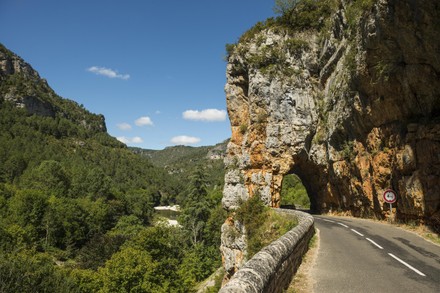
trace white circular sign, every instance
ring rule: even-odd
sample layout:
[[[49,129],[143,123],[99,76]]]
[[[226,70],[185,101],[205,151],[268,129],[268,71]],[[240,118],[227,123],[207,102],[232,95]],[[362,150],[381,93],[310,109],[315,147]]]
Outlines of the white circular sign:
[[[388,203],[392,203],[396,202],[397,197],[396,192],[390,189],[389,189],[385,191],[383,195],[384,201]]]

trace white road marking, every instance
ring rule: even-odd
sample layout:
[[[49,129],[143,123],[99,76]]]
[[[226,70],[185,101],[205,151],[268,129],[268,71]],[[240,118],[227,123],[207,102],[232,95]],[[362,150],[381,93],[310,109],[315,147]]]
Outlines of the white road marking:
[[[389,255],[404,265],[412,270],[418,274],[422,276],[426,276],[425,274],[413,267],[399,258],[394,255],[390,253],[387,254]]]
[[[338,224],[346,228],[350,228],[348,226],[342,223],[338,222],[337,224]]]
[[[367,240],[380,249],[383,249],[383,247],[382,247],[372,240],[370,238],[366,238],[366,240]]]
[[[364,235],[361,233],[353,229],[350,230],[357,234],[363,237]]]
[[[388,253],[388,255],[389,255],[396,260],[415,272],[421,276],[427,277],[426,276],[426,275],[420,271],[410,265],[404,261],[397,257],[391,253]],[[327,222],[334,223],[336,223],[346,228],[348,228],[350,227],[340,222],[336,222],[331,220],[325,219],[321,219]],[[366,239],[367,240],[378,248],[383,250],[383,247],[378,244],[369,238],[367,236]],[[365,236],[361,233],[353,229],[350,230],[353,231],[353,232],[363,237]]]

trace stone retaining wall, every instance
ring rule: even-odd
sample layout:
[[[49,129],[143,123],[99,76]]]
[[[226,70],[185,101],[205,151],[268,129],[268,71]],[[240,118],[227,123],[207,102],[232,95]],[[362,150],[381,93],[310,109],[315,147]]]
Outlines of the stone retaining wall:
[[[264,293],[280,292],[288,286],[300,264],[303,256],[306,252],[308,248],[308,244],[314,233],[314,221],[312,216],[303,212],[293,210],[275,209],[279,213],[293,214],[298,220],[298,225],[280,238],[264,248],[252,257],[231,279],[218,293],[237,293],[241,292],[245,293],[249,293],[266,292]]]

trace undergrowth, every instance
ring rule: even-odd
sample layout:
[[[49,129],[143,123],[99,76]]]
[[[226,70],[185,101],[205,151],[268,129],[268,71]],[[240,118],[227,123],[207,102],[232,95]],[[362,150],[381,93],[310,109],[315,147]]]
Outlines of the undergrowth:
[[[236,217],[240,222],[244,224],[246,230],[247,248],[247,257],[249,259],[263,248],[283,235],[292,229],[297,225],[297,220],[292,216],[278,214],[276,211],[264,205],[259,196],[255,195],[247,201],[241,204],[236,213]]]

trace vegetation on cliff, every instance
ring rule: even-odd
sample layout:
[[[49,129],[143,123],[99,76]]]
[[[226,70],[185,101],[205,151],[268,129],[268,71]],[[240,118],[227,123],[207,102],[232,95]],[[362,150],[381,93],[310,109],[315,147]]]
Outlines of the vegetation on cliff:
[[[242,203],[235,213],[235,218],[245,226],[247,246],[247,259],[249,259],[259,251],[292,229],[297,225],[297,220],[292,217],[281,216],[266,206],[261,200],[258,195],[257,195]]]

